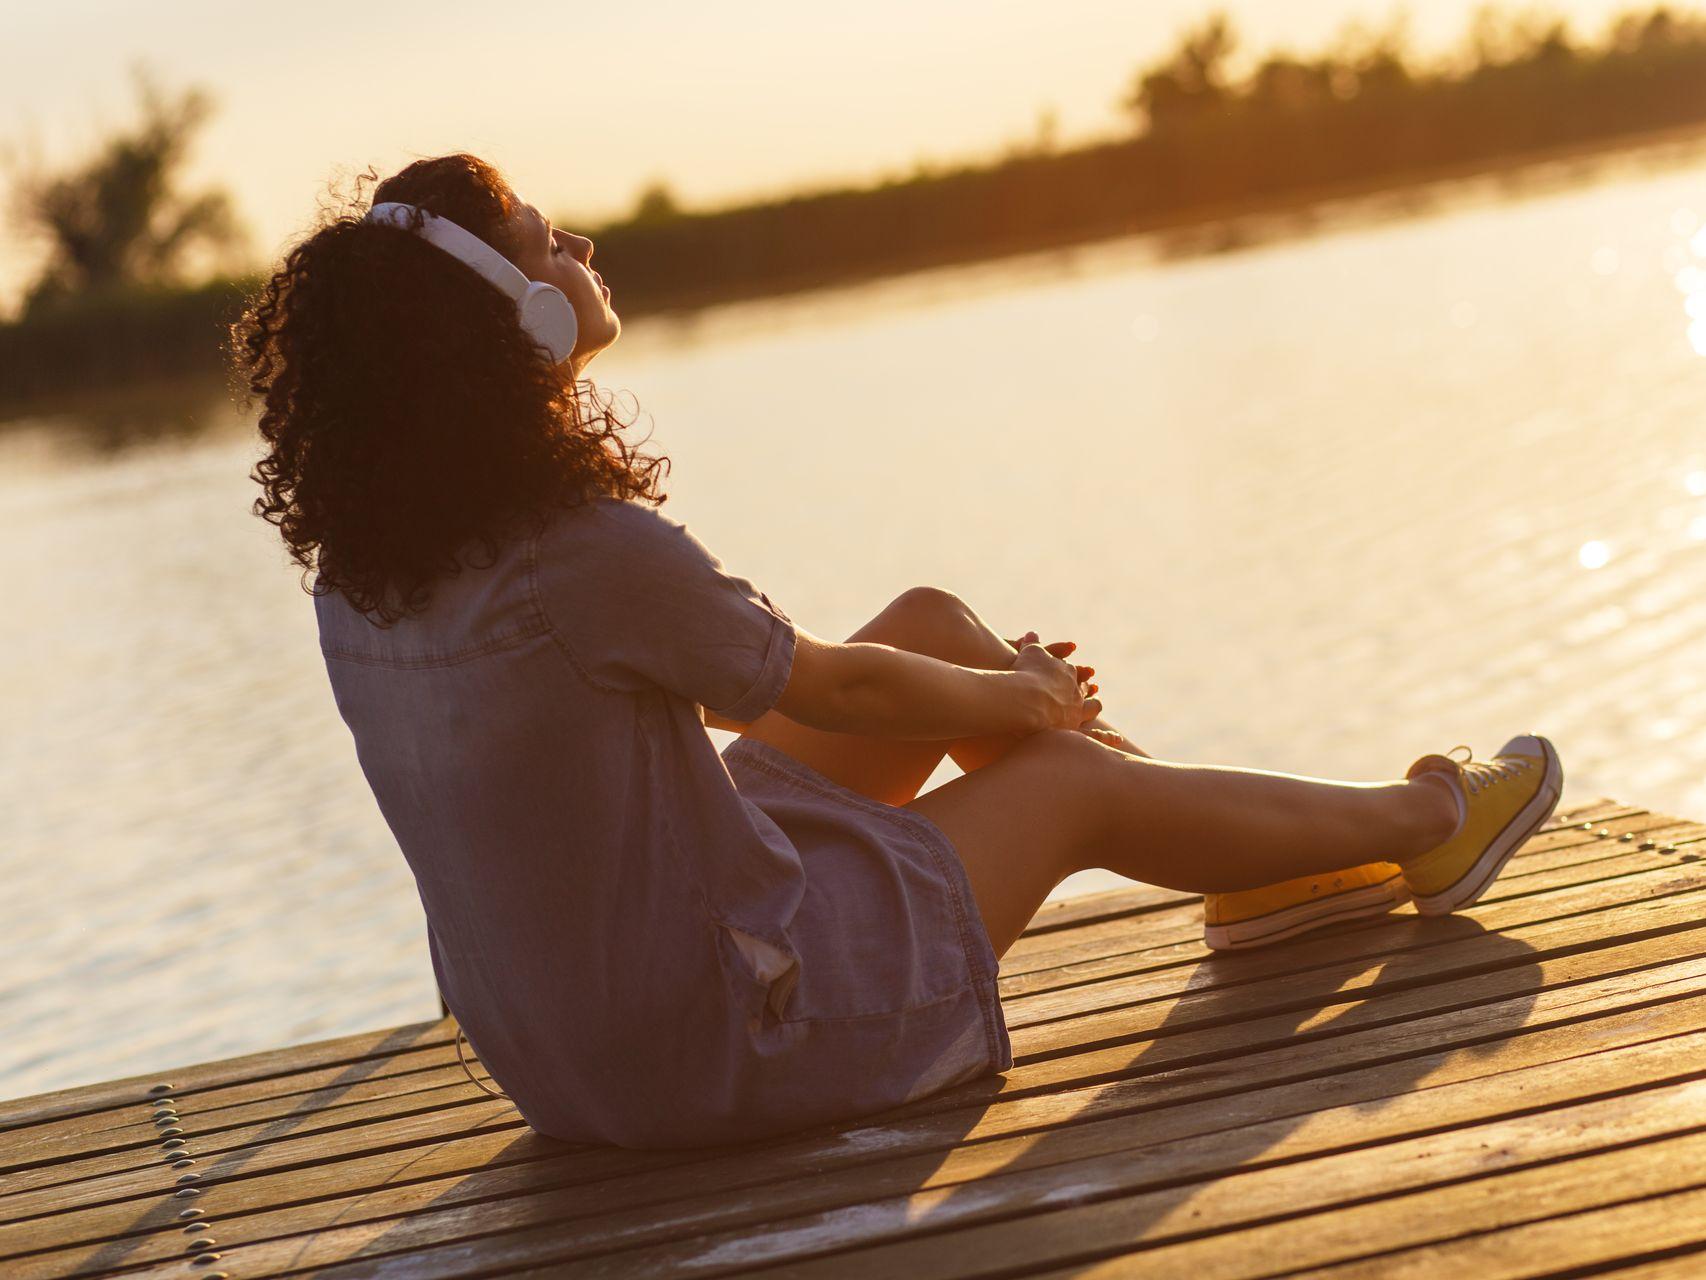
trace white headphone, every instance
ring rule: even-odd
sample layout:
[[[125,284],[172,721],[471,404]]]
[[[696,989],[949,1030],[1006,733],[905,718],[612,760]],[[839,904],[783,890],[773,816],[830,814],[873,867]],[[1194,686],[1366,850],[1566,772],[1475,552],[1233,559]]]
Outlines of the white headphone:
[[[529,280],[525,274],[485,242],[450,220],[414,205],[386,201],[372,207],[363,220],[414,232],[463,262],[515,302],[523,331],[544,350],[553,363],[562,363],[573,352],[578,329],[576,315],[564,292],[551,284]],[[419,212],[423,220],[418,230],[412,223],[412,216]]]

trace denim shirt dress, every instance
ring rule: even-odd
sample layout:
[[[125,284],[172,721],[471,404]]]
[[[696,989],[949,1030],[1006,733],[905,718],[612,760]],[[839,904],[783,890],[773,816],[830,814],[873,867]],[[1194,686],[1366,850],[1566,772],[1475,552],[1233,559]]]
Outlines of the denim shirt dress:
[[[426,610],[381,629],[334,591],[315,596],[320,642],[335,699],[374,797],[417,881],[438,988],[482,1061],[534,1130],[563,1140],[645,1147],[697,1146],[747,1140],[873,1113],[1013,1064],[996,990],[997,963],[961,862],[944,832],[924,815],[852,792],[771,745],[742,736],[718,754],[699,707],[745,724],[772,707],[788,682],[797,637],[789,615],[724,565],[685,525],[643,502],[601,495],[578,507],[551,510],[542,524],[436,582]]]

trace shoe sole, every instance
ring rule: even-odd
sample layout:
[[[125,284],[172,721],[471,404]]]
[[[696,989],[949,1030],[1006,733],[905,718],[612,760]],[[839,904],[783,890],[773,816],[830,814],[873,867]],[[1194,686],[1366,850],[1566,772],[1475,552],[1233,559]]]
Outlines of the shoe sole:
[[[1253,919],[1221,925],[1205,925],[1205,942],[1213,950],[1231,950],[1264,946],[1333,923],[1388,913],[1410,899],[1411,895],[1401,876],[1395,875],[1390,881],[1344,892],[1327,900],[1307,902]]]
[[[1526,806],[1512,817],[1479,858],[1457,882],[1434,895],[1414,895],[1413,900],[1419,913],[1430,916],[1440,916],[1473,904],[1483,896],[1514,852],[1550,818],[1560,798],[1563,776],[1560,759],[1550,741],[1541,739],[1546,761],[1542,783]]]

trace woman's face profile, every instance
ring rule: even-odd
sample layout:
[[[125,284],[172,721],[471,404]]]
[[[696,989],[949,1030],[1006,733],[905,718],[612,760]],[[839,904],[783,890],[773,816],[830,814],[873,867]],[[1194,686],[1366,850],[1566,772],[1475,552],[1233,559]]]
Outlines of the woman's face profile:
[[[506,227],[512,247],[511,260],[530,280],[552,284],[566,295],[575,311],[578,330],[572,361],[577,371],[599,352],[613,343],[621,332],[620,319],[610,307],[610,293],[599,275],[589,267],[594,243],[586,237],[552,227],[535,206],[518,201]]]

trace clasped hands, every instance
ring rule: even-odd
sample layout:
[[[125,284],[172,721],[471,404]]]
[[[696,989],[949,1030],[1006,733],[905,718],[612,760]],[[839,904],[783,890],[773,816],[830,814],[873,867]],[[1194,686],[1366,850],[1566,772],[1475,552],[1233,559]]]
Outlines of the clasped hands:
[[[1075,727],[1079,731],[1117,749],[1148,758],[1148,754],[1115,729],[1094,723],[1099,719],[1102,709],[1101,701],[1093,696],[1099,689],[1099,685],[1090,679],[1095,673],[1095,666],[1065,662],[1077,647],[1074,641],[1058,641],[1043,645],[1038,644],[1038,633],[1029,630],[1021,638],[1005,641],[1017,651],[1012,666],[1016,669],[1023,665],[1044,675],[1049,665],[1040,658],[1026,658],[1025,653],[1028,648],[1044,652],[1064,669],[1064,673],[1076,679],[1078,696],[1082,699],[1082,721]]]

